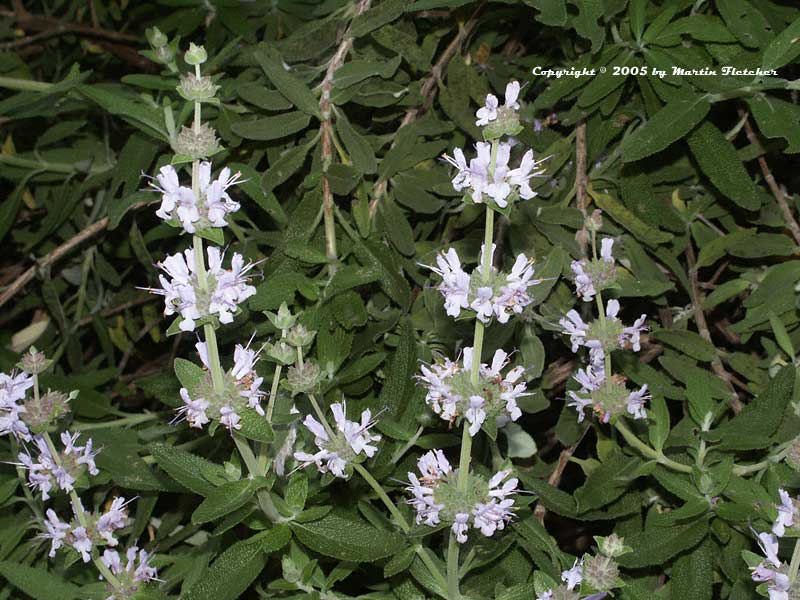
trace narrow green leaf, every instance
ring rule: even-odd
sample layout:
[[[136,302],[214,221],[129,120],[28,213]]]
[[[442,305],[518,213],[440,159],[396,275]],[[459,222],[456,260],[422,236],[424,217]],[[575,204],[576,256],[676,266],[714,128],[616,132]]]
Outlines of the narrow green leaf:
[[[299,110],[310,116],[319,118],[319,101],[306,84],[288,72],[283,66],[281,57],[272,49],[261,49],[252,54],[274,86]]]
[[[307,128],[310,122],[310,117],[302,112],[296,111],[269,117],[252,120],[235,121],[231,126],[231,130],[242,138],[263,141],[269,141],[282,138],[296,133]]]
[[[43,568],[36,568],[26,565],[3,560],[0,564],[0,573],[9,583],[35,600],[70,600],[83,598],[79,588]]]
[[[218,519],[236,510],[246,504],[255,493],[257,487],[253,480],[243,479],[243,480],[228,482],[216,488],[210,493],[206,497],[194,511],[191,518],[194,524],[203,524]]]

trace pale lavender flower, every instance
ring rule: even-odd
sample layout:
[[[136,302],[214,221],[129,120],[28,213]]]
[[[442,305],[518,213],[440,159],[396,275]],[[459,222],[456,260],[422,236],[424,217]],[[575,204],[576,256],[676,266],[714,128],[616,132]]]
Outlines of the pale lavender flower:
[[[202,398],[198,398],[192,399],[189,394],[187,388],[181,388],[179,393],[185,405],[176,410],[179,417],[184,417],[191,427],[196,428],[201,428],[210,421],[206,411],[209,407],[209,402]]]
[[[451,248],[446,252],[437,256],[437,267],[427,267],[443,279],[437,288],[445,299],[445,308],[448,315],[452,317],[458,317],[462,309],[470,307],[468,299],[470,283],[470,277],[463,271],[459,258],[455,249]]]
[[[645,404],[651,397],[649,393],[647,384],[645,384],[638,390],[634,391],[629,394],[627,404],[627,412],[635,419],[646,419],[647,417],[645,409]]]
[[[134,593],[138,591],[141,584],[157,580],[157,569],[149,565],[150,555],[144,550],[132,545],[126,552],[127,562],[123,565],[122,560],[118,552],[114,550],[106,549],[100,559],[107,568],[123,583],[123,587],[127,592]],[[105,600],[122,600],[123,596],[119,597],[114,593]]]
[[[46,530],[40,537],[51,540],[51,548],[48,555],[51,558],[55,557],[56,551],[64,545],[70,525],[61,521],[53,509],[48,509],[46,513],[47,518],[44,523]]]
[[[777,507],[778,515],[775,521],[772,529],[772,533],[779,537],[783,537],[785,533],[785,529],[794,527],[796,519],[798,515],[798,509],[788,493],[783,489],[779,489],[779,494],[781,502]]]
[[[576,559],[573,567],[568,570],[563,571],[561,575],[562,579],[566,584],[568,589],[572,590],[581,584],[583,577],[583,562]]]
[[[130,501],[126,501],[124,497],[116,497],[107,511],[98,518],[96,525],[97,534],[110,546],[115,546],[119,543],[113,534],[116,530],[124,528],[127,523],[127,511],[125,510]]]
[[[220,408],[220,423],[231,431],[241,429],[241,417],[232,406],[227,405]]]

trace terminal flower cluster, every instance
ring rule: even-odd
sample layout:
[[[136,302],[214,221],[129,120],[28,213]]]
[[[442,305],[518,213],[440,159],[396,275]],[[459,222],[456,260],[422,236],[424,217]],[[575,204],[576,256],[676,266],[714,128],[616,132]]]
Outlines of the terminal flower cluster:
[[[151,556],[148,552],[133,545],[125,553],[126,563],[116,550],[106,549],[100,559],[117,579],[119,583],[119,589],[106,598],[106,600],[120,600],[133,597],[139,591],[142,584],[157,580],[157,570],[149,564]]]

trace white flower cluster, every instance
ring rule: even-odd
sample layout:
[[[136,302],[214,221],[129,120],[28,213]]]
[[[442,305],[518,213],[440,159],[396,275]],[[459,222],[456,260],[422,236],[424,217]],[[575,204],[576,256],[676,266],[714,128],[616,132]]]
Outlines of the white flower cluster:
[[[91,475],[95,475],[99,473],[94,460],[97,452],[93,451],[93,446],[91,438],[87,439],[85,446],[76,446],[80,433],[71,434],[65,430],[61,435],[61,440],[64,445],[64,450],[59,453],[58,457],[54,457],[45,439],[41,436],[34,436],[33,441],[38,450],[38,457],[28,450],[18,453],[19,464],[28,470],[28,484],[31,488],[38,489],[45,501],[49,499],[51,490],[56,487],[66,492],[72,491],[77,479],[87,472]]]
[[[315,437],[315,443],[319,451],[313,454],[300,451],[294,452],[294,458],[305,467],[313,463],[321,473],[330,472],[337,477],[347,478],[345,470],[348,464],[352,463],[362,454],[369,458],[373,457],[378,450],[374,443],[381,441],[380,434],[371,434],[369,430],[375,424],[370,409],[362,410],[360,423],[346,419],[346,402],[331,404],[331,410],[334,416],[336,431],[330,431],[311,415],[306,415],[303,424]]]
[[[0,373],[0,435],[13,435],[18,438],[27,441],[31,439],[29,428],[20,415],[25,412],[25,406],[18,403],[24,400],[27,392],[34,384],[32,376],[24,372],[10,374]]]
[[[226,190],[240,182],[240,173],[232,175],[229,168],[223,168],[217,179],[211,181],[211,163],[202,161],[199,166],[198,191],[198,198],[190,187],[181,186],[176,170],[170,165],[163,166],[150,186],[162,194],[162,202],[155,214],[166,221],[179,222],[186,232],[191,233],[211,227],[223,227],[227,225],[226,216],[239,210],[240,204],[232,200]]]
[[[122,600],[133,597],[139,590],[141,584],[157,580],[157,569],[149,565],[150,553],[133,545],[125,551],[127,561],[124,565],[118,551],[106,549],[100,559],[117,579],[120,587],[116,591],[106,598],[106,600]]]
[[[532,300],[528,293],[528,287],[542,282],[533,278],[534,270],[530,260],[523,254],[518,255],[510,273],[502,273],[491,267],[488,275],[483,272],[485,246],[481,246],[481,260],[479,266],[469,275],[462,269],[460,260],[454,248],[437,256],[437,267],[428,267],[443,279],[437,288],[445,300],[444,306],[448,315],[452,317],[459,317],[462,310],[474,311],[478,319],[485,323],[489,323],[493,317],[503,324],[507,323],[512,314],[520,314]],[[487,260],[491,266],[496,246],[492,243],[491,254]]]
[[[789,577],[789,565],[783,563],[778,555],[779,539],[785,535],[787,528],[797,528],[800,524],[800,510],[796,501],[784,490],[780,488],[779,493],[781,502],[777,507],[778,515],[773,525],[771,533],[763,532],[758,535],[758,543],[765,557],[759,564],[752,568],[752,580],[766,585],[770,600],[789,600],[796,597],[800,587],[796,581],[794,587]]]
[[[478,142],[475,146],[476,156],[468,162],[462,149],[454,148],[453,157],[444,154],[444,159],[458,170],[452,181],[453,188],[459,192],[467,190],[468,196],[474,203],[479,204],[491,201],[500,209],[504,209],[518,198],[529,199],[537,195],[530,186],[530,179],[542,175],[543,171],[540,167],[542,161],[535,160],[533,150],[526,151],[517,167],[512,169],[510,163],[512,146],[511,142],[498,142],[493,170],[492,167],[492,145],[486,142]]]
[[[624,326],[617,316],[620,310],[620,304],[618,300],[612,299],[607,301],[605,319],[597,319],[589,324],[585,323],[577,311],[572,309],[559,321],[564,333],[569,335],[573,353],[578,351],[581,346],[589,348],[591,364],[597,366],[602,365],[604,358],[604,353],[620,348],[629,348],[637,353],[641,348],[640,341],[641,333],[647,330],[645,323],[647,315],[643,314],[630,326]]]
[[[571,266],[574,276],[577,294],[585,301],[592,301],[598,290],[602,290],[614,284],[616,273],[615,259],[612,253],[614,241],[612,238],[604,238],[601,242],[600,258],[573,260]]]
[[[126,507],[128,503],[121,497],[116,497],[107,511],[101,514],[87,513],[80,507],[87,522],[81,523],[76,513],[71,522],[62,522],[54,510],[48,509],[45,524],[46,532],[40,535],[43,539],[50,539],[51,545],[49,556],[54,557],[58,549],[66,545],[70,546],[79,553],[84,562],[89,562],[93,548],[97,545],[105,545],[114,547],[119,544],[113,532],[126,527],[128,519]]]
[[[178,409],[178,418],[185,418],[191,427],[200,428],[210,422],[209,413],[218,418],[221,424],[231,431],[241,429],[241,420],[240,411],[246,408],[253,409],[261,416],[265,415],[260,399],[266,394],[260,388],[264,378],[257,374],[255,367],[260,353],[250,348],[251,339],[247,346],[236,344],[234,352],[234,365],[224,376],[225,381],[223,393],[216,393],[213,388],[213,383],[209,381],[202,382],[193,399],[187,388],[180,388],[180,395],[184,405]],[[195,346],[204,366],[210,370],[207,346],[205,342],[199,342]]]
[[[224,255],[217,247],[207,247],[208,264],[207,279],[205,287],[199,282],[194,253],[191,249],[169,256],[158,266],[169,276],[159,275],[162,288],[143,288],[148,291],[165,296],[165,315],[180,314],[182,320],[179,326],[182,331],[191,331],[195,329],[198,320],[206,317],[217,316],[221,323],[231,323],[239,304],[256,293],[255,287],[249,284],[248,274],[256,264],[246,263],[239,253],[233,253],[230,270],[222,267]]]
[[[435,526],[442,522],[450,524],[457,541],[465,544],[470,525],[488,538],[498,530],[502,530],[513,517],[514,500],[510,497],[516,492],[518,482],[516,478],[506,479],[510,474],[509,470],[500,470],[487,482],[479,477],[470,474],[466,490],[458,490],[456,473],[441,450],[433,450],[423,455],[418,461],[419,477],[413,472],[408,473],[410,484],[407,489],[413,497],[409,502],[417,512],[416,523]]]
[[[474,437],[487,419],[495,419],[498,427],[505,425],[508,421],[516,421],[522,414],[517,404],[517,399],[526,395],[526,384],[521,379],[525,368],[518,366],[513,368],[503,375],[502,371],[509,363],[508,354],[500,348],[495,352],[491,365],[481,363],[479,369],[479,382],[473,386],[470,375],[473,359],[473,347],[466,347],[463,351],[461,364],[445,358],[443,362],[420,367],[422,374],[418,377],[427,388],[426,401],[433,411],[443,419],[452,423],[461,416],[470,423],[469,432]]]

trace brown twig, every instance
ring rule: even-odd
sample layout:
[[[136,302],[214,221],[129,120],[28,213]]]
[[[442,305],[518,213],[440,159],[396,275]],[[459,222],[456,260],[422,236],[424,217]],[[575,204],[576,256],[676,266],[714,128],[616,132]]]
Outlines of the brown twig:
[[[322,172],[323,214],[325,230],[325,238],[326,254],[332,274],[335,269],[337,257],[334,216],[334,200],[327,173],[333,160],[332,139],[333,135],[331,117],[332,106],[331,101],[331,92],[336,71],[342,66],[353,44],[353,37],[346,33],[329,63],[325,75],[321,84],[320,109],[321,122],[320,126],[321,142]],[[355,16],[362,14],[370,8],[371,0],[360,0],[356,7]]]
[[[139,43],[143,40],[141,35],[134,35],[67,21],[54,17],[35,15],[29,13],[18,3],[15,10],[0,10],[0,17],[13,19],[17,27],[25,31],[30,31],[38,33],[45,33],[49,36],[55,36],[72,33],[89,37],[101,38],[119,42]],[[8,43],[13,46],[13,42]]]
[[[690,238],[686,247],[686,256],[689,269],[690,289],[690,294],[696,326],[702,338],[714,346],[703,308],[703,297],[699,287],[695,252]],[[712,369],[718,377],[724,381],[730,392],[729,403],[734,413],[738,414],[742,410],[743,405],[734,387],[732,375],[727,372],[718,355],[711,361]]]
[[[478,18],[487,2],[482,2],[460,29],[448,45],[432,68],[430,73],[423,83],[420,89],[420,94],[423,99],[421,106],[412,107],[407,110],[398,128],[398,132],[403,128],[412,123],[431,108],[437,91],[437,85],[441,80],[441,75],[447,68],[452,59],[476,26]],[[380,178],[375,184],[373,190],[373,197],[370,203],[369,212],[370,218],[373,218],[377,210],[378,203],[387,190],[388,182]]]
[[[562,450],[556,463],[555,468],[548,478],[548,483],[556,488],[559,484],[564,471],[570,459],[586,435],[590,428],[587,426],[584,430],[579,439],[572,445]],[[544,520],[547,512],[545,507],[540,501],[534,510],[534,515],[541,525],[544,525]]]
[[[104,230],[108,226],[109,220],[108,216],[90,225],[43,257],[18,277],[0,296],[0,308],[13,297],[30,281],[34,278],[39,270],[48,267],[77,246],[83,242]]]
[[[762,153],[757,159],[763,175],[783,214],[786,225],[789,229],[796,243],[800,246],[800,226],[792,213],[782,189],[777,183],[767,163],[765,158]],[[744,118],[744,128],[748,140],[752,145],[761,146],[758,138],[749,121],[749,116],[741,109],[738,111],[741,118]]]
[[[108,317],[149,302],[155,301],[158,297],[151,294],[148,294],[139,298],[125,302],[119,305],[103,310],[97,315],[90,315],[83,318],[79,321],[79,327],[85,326],[91,323],[95,316],[98,316],[102,318]]]

